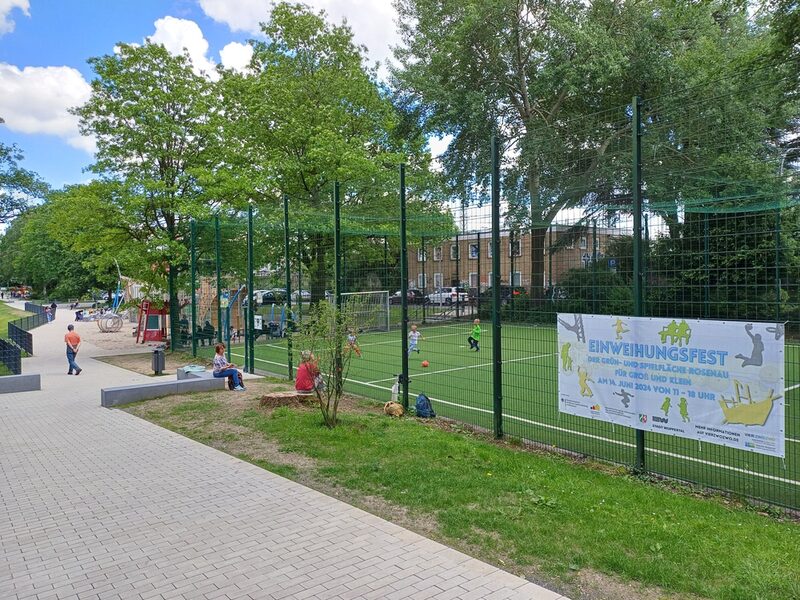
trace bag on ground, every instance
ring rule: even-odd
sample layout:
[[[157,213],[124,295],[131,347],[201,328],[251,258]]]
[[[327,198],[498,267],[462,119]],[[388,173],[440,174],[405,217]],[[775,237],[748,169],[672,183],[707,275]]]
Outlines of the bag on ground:
[[[437,416],[433,409],[429,398],[424,393],[420,393],[416,400],[415,408],[416,416],[422,418],[433,418]]]

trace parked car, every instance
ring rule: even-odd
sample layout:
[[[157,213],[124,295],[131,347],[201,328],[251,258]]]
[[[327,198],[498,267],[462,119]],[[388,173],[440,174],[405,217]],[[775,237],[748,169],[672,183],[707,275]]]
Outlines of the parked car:
[[[264,291],[261,297],[261,305],[276,304],[283,304],[286,300],[286,295],[284,289],[273,289]]]
[[[415,289],[407,289],[407,302],[409,305],[414,304],[423,304],[426,300],[421,290]],[[401,291],[397,291],[396,293],[389,297],[389,303],[395,305],[401,304],[402,296]]]
[[[459,302],[466,305],[468,301],[468,293],[465,287],[442,287],[427,296],[427,300],[430,304],[449,305]]]
[[[254,302],[256,308],[261,304],[263,295],[270,290],[260,289],[262,290],[253,290],[253,294]],[[248,294],[245,292],[242,293],[243,296],[241,304],[243,308],[246,308],[248,304]]]
[[[304,302],[309,302],[311,299],[311,292],[307,290],[293,290],[291,296],[293,301],[301,300]]]

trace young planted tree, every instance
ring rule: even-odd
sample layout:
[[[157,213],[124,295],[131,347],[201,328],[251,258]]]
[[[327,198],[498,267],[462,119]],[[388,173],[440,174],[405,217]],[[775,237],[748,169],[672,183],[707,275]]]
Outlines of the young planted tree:
[[[314,364],[320,373],[314,391],[326,426],[333,429],[338,423],[338,409],[343,393],[344,383],[347,378],[352,353],[345,350],[348,333],[355,328],[355,320],[352,311],[345,306],[337,308],[333,302],[322,301],[313,305],[308,316],[304,318],[300,331],[294,335],[296,346],[307,352],[312,352]]]

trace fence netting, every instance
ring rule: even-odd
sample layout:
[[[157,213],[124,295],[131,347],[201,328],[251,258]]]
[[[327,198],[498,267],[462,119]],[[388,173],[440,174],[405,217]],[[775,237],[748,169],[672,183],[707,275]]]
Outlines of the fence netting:
[[[311,208],[305,198],[290,197],[194,224],[192,286],[185,286],[181,318],[182,344],[210,357],[214,341],[226,341],[234,361],[256,371],[291,376],[303,349],[295,336],[315,303],[338,301],[352,313],[346,390],[382,402],[398,397],[398,381],[407,381],[409,399],[426,393],[439,415],[550,448],[596,458],[787,507],[800,508],[800,419],[795,408],[800,395],[800,289],[800,239],[798,166],[777,123],[787,120],[765,108],[757,122],[744,122],[734,102],[715,103],[692,88],[668,97],[648,98],[528,134],[537,147],[525,172],[502,168],[498,226],[493,226],[490,172],[473,173],[471,182],[441,200],[415,193],[414,185],[371,190],[345,184]],[[643,443],[633,429],[559,412],[557,314],[634,315],[741,322],[770,321],[784,324],[786,369],[785,459],[648,431]],[[730,82],[720,88],[734,96],[747,81]],[[397,212],[385,211],[387,194],[396,199]],[[406,198],[407,219],[400,219],[400,197]],[[502,152],[520,151],[507,139]]]

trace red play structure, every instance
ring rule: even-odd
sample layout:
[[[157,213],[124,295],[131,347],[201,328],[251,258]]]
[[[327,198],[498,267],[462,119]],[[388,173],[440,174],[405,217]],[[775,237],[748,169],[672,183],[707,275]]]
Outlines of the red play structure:
[[[149,300],[143,300],[140,305],[137,332],[137,343],[156,342],[164,342],[167,338],[167,320],[169,312],[169,304],[165,302],[163,308],[154,308]]]

